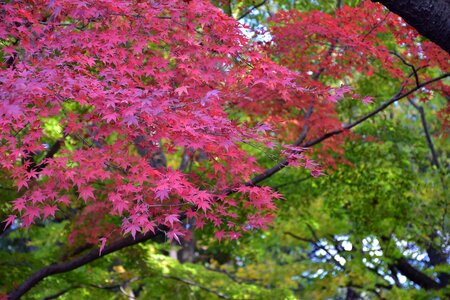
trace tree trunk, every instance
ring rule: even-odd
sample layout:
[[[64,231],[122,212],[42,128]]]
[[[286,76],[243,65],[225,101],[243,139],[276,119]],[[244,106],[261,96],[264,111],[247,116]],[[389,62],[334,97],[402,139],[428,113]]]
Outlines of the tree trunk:
[[[416,29],[419,33],[438,45],[448,53],[450,53],[450,0],[371,0],[374,2],[378,2],[384,5],[391,11],[400,16],[410,25]]]

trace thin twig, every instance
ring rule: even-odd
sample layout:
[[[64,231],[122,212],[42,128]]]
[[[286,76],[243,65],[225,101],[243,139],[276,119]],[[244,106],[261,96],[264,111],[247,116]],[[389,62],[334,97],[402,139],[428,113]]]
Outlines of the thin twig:
[[[389,53],[390,53],[397,57],[406,65],[412,69],[414,77],[415,77],[416,85],[417,86],[421,85],[420,84],[417,72],[419,70],[415,68],[415,66],[409,63],[400,55],[394,51],[389,51]]]
[[[370,118],[379,113],[394,103],[412,94],[421,88],[427,85],[432,83],[443,79],[450,76],[450,73],[445,73],[438,77],[434,78],[422,83],[414,88],[404,93],[398,92],[394,97],[387,101],[379,107],[371,112],[359,118],[355,121],[342,126],[342,128],[329,132],[314,140],[306,143],[301,146],[305,148],[311,147],[315,145],[320,143],[325,140],[349,130]],[[244,184],[248,186],[253,186],[266,179],[283,169],[289,165],[289,159],[286,158],[273,167],[268,169],[254,177],[249,181]],[[404,85],[403,84],[399,91],[403,91]],[[226,192],[231,195],[232,191],[231,190]]]
[[[442,170],[435,150],[431,136],[429,132],[425,114],[423,107],[415,103],[412,99],[408,99],[409,103],[419,112],[423,129],[425,134],[427,143],[429,148],[432,155],[432,163],[436,166],[438,170]]]
[[[432,79],[420,84],[420,85],[413,88],[407,92],[395,96],[389,100],[373,111],[359,118],[355,121],[351,123],[342,126],[342,128],[328,133],[319,138],[302,146],[305,147],[310,147],[319,143],[335,135],[339,134],[356,126],[375,115],[382,111],[392,104],[412,94],[421,88],[429,84],[443,79],[450,76],[450,73],[445,73],[438,77]]]
[[[252,12],[253,10],[258,8],[265,4],[267,0],[263,0],[263,1],[253,6],[244,13],[244,14],[237,18],[238,21],[244,18]]]
[[[335,257],[335,256],[330,253],[328,249],[324,246],[320,245],[320,240],[316,234],[316,233],[310,224],[307,223],[306,225],[308,229],[311,233],[315,241],[316,242],[313,242],[315,246],[323,250],[329,255],[336,266],[341,269],[345,271],[345,266],[338,261]]]
[[[385,22],[387,18],[390,14],[392,12],[388,11],[384,18],[378,22],[363,36],[362,41],[363,41],[377,28],[383,23]]]
[[[168,275],[162,275],[162,277],[174,280],[179,281],[188,285],[199,287],[199,288],[211,293],[214,294],[220,298],[225,299],[230,299],[230,296],[229,296],[218,291],[214,290],[202,285],[190,280],[184,279],[179,277]]]

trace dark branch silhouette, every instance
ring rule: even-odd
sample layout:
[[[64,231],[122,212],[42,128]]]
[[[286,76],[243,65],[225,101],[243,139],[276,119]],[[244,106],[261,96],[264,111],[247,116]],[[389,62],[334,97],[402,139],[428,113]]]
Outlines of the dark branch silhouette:
[[[7,295],[9,300],[19,299],[28,291],[38,283],[45,278],[52,275],[63,273],[73,270],[109,254],[117,251],[129,246],[144,242],[151,239],[156,239],[161,238],[159,234],[154,235],[151,231],[146,234],[137,234],[135,240],[130,236],[128,236],[110,244],[104,248],[101,256],[98,249],[94,249],[87,253],[79,257],[73,259],[69,261],[56,264],[49,265],[37,271],[30,276],[19,286]]]
[[[249,15],[253,10],[258,8],[265,4],[267,0],[263,0],[263,1],[255,5],[250,8],[244,13],[239,17],[238,16],[237,20],[241,20],[242,19]]]
[[[426,139],[429,148],[432,155],[432,164],[436,166],[439,171],[441,168],[435,149],[429,132],[427,123],[424,110],[422,106],[420,106],[413,101],[413,100],[409,99],[409,103],[418,111],[420,116],[422,125]]]
[[[325,140],[342,133],[347,130],[349,130],[370,118],[382,111],[394,103],[412,94],[421,88],[427,85],[432,83],[443,79],[450,76],[450,73],[445,73],[445,74],[427,81],[419,85],[404,93],[400,93],[395,96],[386,102],[376,109],[369,113],[359,118],[353,122],[342,126],[342,128],[331,131],[318,138],[314,140],[301,145],[294,143],[294,146],[301,146],[306,148],[311,147],[320,143]],[[264,180],[270,177],[276,173],[283,169],[289,165],[289,160],[286,158],[273,167],[263,172],[256,176],[245,184],[250,186],[255,185]]]

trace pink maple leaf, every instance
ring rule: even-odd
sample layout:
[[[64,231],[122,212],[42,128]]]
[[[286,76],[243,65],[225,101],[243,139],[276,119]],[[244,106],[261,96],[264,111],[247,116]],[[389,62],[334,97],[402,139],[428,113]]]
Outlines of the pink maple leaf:
[[[120,216],[122,215],[124,210],[128,209],[128,204],[124,201],[119,200],[114,203],[114,210],[118,210],[117,211]]]
[[[367,96],[362,99],[363,104],[367,105],[368,104],[373,102],[374,97],[370,96]]]
[[[155,193],[157,198],[161,199],[159,200],[164,200],[168,198],[169,196],[170,189],[166,188],[161,188],[163,189],[157,189]]]
[[[10,215],[5,219],[7,220],[2,221],[6,223],[4,229],[5,231],[7,227],[8,228],[9,225],[14,224],[14,223],[16,216],[14,215]]]
[[[184,234],[183,233],[179,231],[174,229],[174,230],[169,231],[166,235],[167,235],[170,241],[172,242],[174,238],[181,246],[181,243],[179,237],[180,236],[184,236]]]
[[[178,87],[176,90],[175,88],[175,93],[179,94],[178,95],[178,96],[182,96],[184,94],[182,93],[188,94],[187,88],[189,87],[187,86],[181,86],[182,87]]]
[[[271,127],[269,125],[265,124],[258,124],[256,127],[257,132],[259,132],[263,134],[266,134],[266,131],[270,131],[271,129]]]
[[[43,210],[44,218],[46,218],[51,215],[51,216],[55,217],[55,213],[58,209],[57,207],[53,206],[46,205],[42,210]]]
[[[241,233],[237,232],[229,232],[228,235],[231,241],[232,240],[237,240],[241,235]]]
[[[210,203],[208,201],[200,200],[198,202],[197,200],[197,204],[196,202],[198,208],[203,210],[205,212],[209,209],[211,208]]]
[[[146,223],[143,228],[143,233],[145,234],[149,231],[150,231],[154,234],[155,234],[155,230],[156,226],[157,226],[155,222],[150,221]]]
[[[116,121],[117,117],[117,113],[109,113],[111,114],[106,114],[102,119],[107,121],[107,123],[114,122]]]
[[[99,239],[100,243],[101,243],[99,252],[99,256],[101,256],[103,250],[106,244],[107,238],[105,237],[103,237]]]
[[[215,234],[215,238],[219,240],[219,242],[226,236],[226,232],[222,230],[218,230],[220,231],[216,231]]]
[[[204,225],[205,225],[205,221],[202,219],[197,219],[195,222],[195,228],[198,229],[203,229]]]
[[[170,214],[165,217],[165,222],[166,222],[170,223],[171,227],[173,227],[173,223],[175,222],[179,222],[181,221],[177,218],[180,217],[176,214]]]
[[[93,193],[95,189],[92,187],[82,187],[84,188],[80,188],[79,194],[79,198],[85,199],[83,200],[86,201],[90,198],[95,199],[95,197]]]
[[[127,223],[125,227],[124,234],[131,232],[133,239],[135,239],[136,233],[140,231],[140,227],[137,225],[131,223]]]

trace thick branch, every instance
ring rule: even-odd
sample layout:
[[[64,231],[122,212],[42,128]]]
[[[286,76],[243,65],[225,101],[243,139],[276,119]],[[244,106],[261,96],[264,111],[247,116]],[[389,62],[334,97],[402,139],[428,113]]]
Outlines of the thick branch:
[[[450,1],[446,0],[371,0],[374,2],[378,2],[384,5],[391,11],[403,18],[407,23],[413,27],[422,35],[428,38],[450,54]]]
[[[385,247],[381,245],[380,246],[385,254],[386,257],[390,257],[393,261],[387,264],[390,270],[394,269],[413,282],[422,288],[427,290],[436,289],[440,289],[446,286],[445,284],[439,283],[433,278],[429,276],[425,273],[411,265],[407,259],[400,253],[398,253],[398,249],[394,250],[394,253],[388,251],[389,246],[393,240],[390,238],[385,236],[381,236],[381,240],[388,245]]]
[[[69,261],[57,264],[53,264],[43,268],[33,274],[16,289],[8,294],[8,299],[12,300],[19,299],[28,291],[38,283],[45,278],[52,275],[63,273],[76,269],[99,258],[122,249],[148,240],[157,238],[159,236],[150,232],[144,235],[137,233],[135,240],[130,236],[121,239],[104,248],[100,257],[99,250],[95,249],[84,255]]]
[[[443,288],[435,280],[424,273],[416,269],[412,266],[409,263],[405,258],[401,258],[396,261],[393,265],[400,273],[416,284],[420,286],[425,289],[436,289]]]

